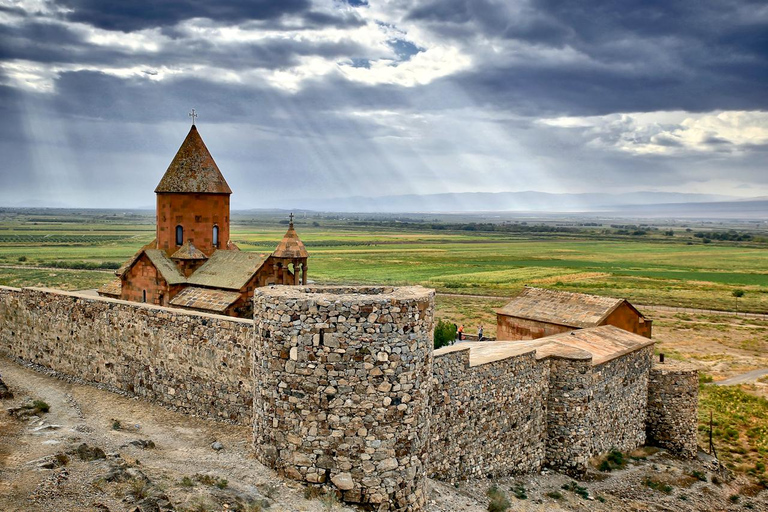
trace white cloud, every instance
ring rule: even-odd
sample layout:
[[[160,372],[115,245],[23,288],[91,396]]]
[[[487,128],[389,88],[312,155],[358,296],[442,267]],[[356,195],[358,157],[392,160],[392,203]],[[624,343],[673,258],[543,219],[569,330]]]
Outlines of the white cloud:
[[[552,118],[539,120],[539,124],[559,128],[580,129],[590,146],[614,148],[628,153],[669,155],[695,153],[733,152],[746,150],[751,146],[768,144],[768,112],[758,111],[720,111],[700,114],[685,112],[659,112],[614,114],[602,116]]]
[[[400,62],[384,59],[371,62],[369,67],[355,67],[349,64],[340,66],[344,76],[351,80],[368,84],[394,84],[408,87],[427,84],[438,78],[458,72],[470,66],[472,60],[467,56],[461,54],[458,49],[451,47],[439,46],[428,49],[413,56],[408,61]]]

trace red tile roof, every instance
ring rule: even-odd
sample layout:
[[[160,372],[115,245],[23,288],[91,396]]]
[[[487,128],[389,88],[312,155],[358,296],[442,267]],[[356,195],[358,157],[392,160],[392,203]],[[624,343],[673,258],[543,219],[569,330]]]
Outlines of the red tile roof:
[[[497,312],[503,315],[556,324],[571,327],[581,328],[597,326],[614,310],[625,300],[623,299],[529,287],[525,287],[521,293]]]
[[[294,228],[293,223],[291,222],[287,231],[280,243],[272,254],[273,257],[280,258],[300,259],[310,257],[303,243],[300,239]]]
[[[232,192],[199,134],[194,124],[155,190],[156,193],[198,193],[231,194]]]
[[[196,287],[187,287],[177,294],[170,302],[171,305],[176,306],[216,312],[223,312],[232,304],[240,298],[240,293],[220,290],[216,290]]]

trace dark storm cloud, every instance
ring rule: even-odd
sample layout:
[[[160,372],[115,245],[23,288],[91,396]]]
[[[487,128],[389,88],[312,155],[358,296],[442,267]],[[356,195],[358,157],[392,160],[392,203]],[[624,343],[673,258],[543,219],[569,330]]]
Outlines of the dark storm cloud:
[[[501,42],[510,41],[531,45],[531,51],[572,49],[578,60],[534,59],[529,62],[511,61],[502,55],[484,59],[482,66],[467,71],[456,81],[478,100],[533,114],[602,114],[611,112],[674,109],[701,111],[716,109],[768,109],[768,97],[763,90],[768,77],[768,17],[750,15],[764,6],[764,2],[710,0],[681,2],[620,0],[612,2],[582,2],[543,0],[517,5],[487,0],[440,0],[418,4],[407,18],[423,24],[435,33],[458,42],[480,36]]]
[[[276,19],[287,14],[299,14],[309,11],[311,6],[309,0],[250,0],[246,2],[238,0],[161,0],[58,0],[59,5],[73,10],[67,14],[67,19],[85,23],[101,28],[110,30],[131,31],[176,24],[181,21],[193,18],[206,18],[220,22],[236,23],[248,20],[265,20]]]

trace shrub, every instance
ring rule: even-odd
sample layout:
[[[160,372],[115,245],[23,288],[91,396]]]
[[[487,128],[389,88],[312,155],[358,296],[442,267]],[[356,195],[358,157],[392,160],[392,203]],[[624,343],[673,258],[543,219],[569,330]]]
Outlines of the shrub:
[[[40,412],[45,413],[49,412],[50,408],[49,404],[41,400],[34,400],[32,405],[36,412]]]
[[[673,488],[672,486],[666,483],[647,477],[646,478],[643,483],[648,487],[655,490],[668,494],[672,492]]]
[[[527,499],[526,489],[525,488],[522,484],[518,483],[512,487],[510,489],[515,497],[518,499],[523,500]]]
[[[605,457],[601,463],[598,468],[600,471],[609,472],[613,470],[620,469],[624,469],[627,462],[623,453],[615,448],[612,448]]]
[[[494,484],[487,492],[487,496],[489,497],[488,512],[504,512],[509,509],[511,505],[503,491],[502,491]]]
[[[559,500],[563,498],[563,494],[558,491],[551,491],[547,493],[546,492],[546,496],[553,499]]]
[[[20,256],[18,259],[19,262],[25,262],[27,261],[27,257],[25,256]]]
[[[572,492],[580,496],[581,498],[586,499],[589,497],[589,493],[586,487],[578,485],[576,481],[572,481],[566,484],[561,487],[563,490],[567,490]]]
[[[456,338],[457,327],[452,323],[439,319],[435,327],[434,334],[434,349],[436,349],[451,344]]]

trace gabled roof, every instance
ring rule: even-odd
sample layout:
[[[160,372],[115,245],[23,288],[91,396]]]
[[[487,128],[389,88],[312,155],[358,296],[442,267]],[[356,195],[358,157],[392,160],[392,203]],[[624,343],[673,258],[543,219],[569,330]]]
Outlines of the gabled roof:
[[[554,335],[539,339],[566,346],[572,349],[582,350],[592,355],[592,364],[597,365],[634,351],[655,344],[652,340],[611,325],[606,325],[597,327],[582,329]]]
[[[529,287],[525,287],[521,293],[497,312],[498,314],[578,328],[597,326],[612,312],[620,305],[627,301],[623,299]]]
[[[142,247],[128,260],[114,273],[118,276],[122,276],[136,261],[143,254],[146,249],[157,249],[157,240],[153,238],[153,241],[146,245]]]
[[[155,190],[156,193],[197,193],[232,194],[231,190],[216,164],[194,125],[193,125],[175,156]]]
[[[307,258],[310,256],[295,230],[292,222],[290,222],[288,230],[279,244],[272,254],[273,257],[280,258],[289,258],[294,259]]]
[[[610,325],[586,328],[532,340],[522,340],[473,343],[464,343],[441,348],[435,351],[435,357],[462,350],[469,350],[469,365],[474,366],[487,364],[534,351],[536,359],[559,358],[588,361],[593,365],[599,365],[624,355],[654,344],[652,340]]]
[[[190,260],[194,260],[207,259],[207,256],[203,252],[196,248],[190,240],[188,240],[175,252],[171,256],[172,259]]]
[[[121,296],[122,288],[122,281],[118,278],[104,284],[96,290],[100,294],[119,298]]]
[[[223,312],[231,305],[240,298],[240,293],[236,291],[215,290],[211,289],[195,287],[186,287],[173,298],[170,302],[171,305],[217,312]]]
[[[144,252],[161,275],[169,285],[186,283],[186,279],[174,262],[171,260],[163,250],[151,249],[144,250]]]
[[[225,250],[216,250],[205,263],[190,276],[187,282],[192,285],[235,290],[240,290],[253,276],[267,259],[267,255],[250,252]]]

